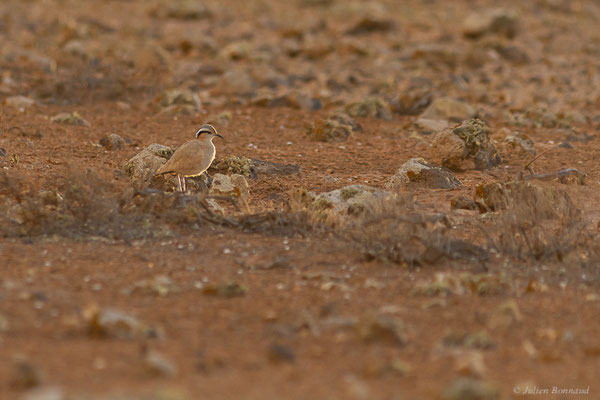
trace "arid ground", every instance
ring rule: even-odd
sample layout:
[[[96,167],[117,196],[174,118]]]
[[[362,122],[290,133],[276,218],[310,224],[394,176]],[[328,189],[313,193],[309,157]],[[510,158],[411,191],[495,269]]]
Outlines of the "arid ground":
[[[600,399],[600,2],[557,0],[507,1],[193,0],[2,0],[0,12],[0,398],[37,400],[331,399]],[[244,174],[249,190],[208,191],[200,178],[188,194],[176,193],[173,177],[133,181],[125,163],[152,143],[175,147],[191,139],[203,123],[212,123],[226,140],[215,140],[218,155],[210,175]],[[433,169],[432,175],[397,170],[416,156]],[[366,187],[377,194],[349,207],[344,202]],[[459,136],[457,129],[469,125],[483,136]],[[328,201],[320,194],[338,189],[342,199]],[[263,170],[253,160],[268,162]]]

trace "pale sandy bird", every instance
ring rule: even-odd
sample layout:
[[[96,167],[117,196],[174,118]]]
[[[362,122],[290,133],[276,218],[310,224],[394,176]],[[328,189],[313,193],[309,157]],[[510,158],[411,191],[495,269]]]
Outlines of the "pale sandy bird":
[[[214,160],[216,153],[216,149],[212,141],[215,137],[224,138],[217,133],[216,129],[210,124],[205,124],[200,127],[196,134],[196,139],[186,142],[177,149],[169,160],[155,172],[155,176],[164,174],[173,173],[177,174],[179,185],[179,190],[186,193],[186,177],[194,177],[206,172]]]

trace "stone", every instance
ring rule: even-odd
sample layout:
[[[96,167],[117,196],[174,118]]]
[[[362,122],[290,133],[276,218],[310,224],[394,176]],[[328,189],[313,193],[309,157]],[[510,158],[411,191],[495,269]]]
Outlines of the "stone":
[[[462,55],[459,49],[450,47],[446,44],[441,45],[437,44],[423,44],[414,48],[409,56],[414,60],[421,60],[428,64],[432,68],[438,69],[445,66],[451,68],[455,68],[461,61]]]
[[[405,327],[402,321],[395,317],[380,315],[371,320],[366,322],[361,328],[361,337],[367,342],[373,343],[371,342],[385,343],[393,345],[402,345],[406,344],[407,340],[405,331]]]
[[[502,162],[495,147],[491,142],[489,136],[491,130],[486,123],[474,117],[451,129],[447,129],[440,132],[436,135],[432,144],[432,153],[436,159],[442,165],[453,171],[460,171],[473,168],[479,170],[488,169]]]
[[[213,162],[209,169],[210,172],[217,172],[221,174],[229,175],[236,174],[253,179],[256,179],[258,176],[251,159],[241,156],[228,156],[230,157],[225,157],[217,161]]]
[[[400,115],[416,115],[421,113],[431,102],[433,95],[430,87],[419,87],[411,86],[401,93],[391,101],[391,107],[392,111]]]
[[[323,142],[342,142],[348,140],[352,133],[352,127],[339,122],[339,121],[331,119],[318,119],[308,129],[307,133],[309,137],[316,141]]]
[[[500,400],[500,392],[499,388],[492,384],[479,380],[471,378],[459,378],[450,383],[445,389],[441,395],[442,400]]]
[[[345,32],[345,34],[350,35],[357,35],[376,32],[386,32],[390,31],[394,28],[394,24],[392,20],[384,19],[379,19],[367,16],[362,18],[359,22]]]
[[[506,136],[500,146],[500,150],[503,157],[508,159],[513,158],[524,158],[533,157],[537,154],[534,145],[534,141],[528,136],[519,132],[512,132]]]
[[[190,105],[197,109],[200,107],[201,103],[199,98],[197,94],[188,89],[172,89],[166,91],[162,94],[155,100],[160,106],[164,108],[176,105]]]
[[[302,169],[300,165],[292,164],[284,164],[267,161],[256,159],[251,159],[251,163],[252,167],[258,176],[263,175],[288,175],[297,174],[301,173]]]
[[[147,187],[150,182],[152,181],[154,172],[163,165],[171,157],[175,150],[174,148],[154,143],[148,146],[125,163],[123,167],[126,174],[130,179],[135,187],[138,188]]]
[[[241,297],[247,293],[247,289],[243,286],[236,282],[226,282],[228,283],[216,284],[209,284],[203,287],[202,293],[206,295],[222,297],[226,298]]]
[[[436,133],[451,126],[448,120],[437,120],[422,118],[418,118],[414,123],[415,127],[420,130],[420,133],[428,133],[428,134],[432,133]]]
[[[343,215],[347,215],[356,214],[377,206],[381,201],[395,197],[392,193],[376,188],[360,184],[358,185],[351,185],[328,192],[322,193],[316,196],[310,207],[313,211],[322,212],[331,211]]]
[[[449,169],[428,163],[422,158],[412,158],[402,165],[392,177],[388,181],[385,186],[387,190],[397,190],[405,188],[408,186],[416,186],[437,189],[453,189],[461,186],[461,183]]]
[[[29,389],[40,386],[43,380],[43,371],[37,366],[26,360],[19,360],[15,365],[10,382],[10,386],[16,389],[24,390],[25,389]]]
[[[515,207],[531,207],[537,218],[541,220],[558,217],[565,217],[575,209],[575,207],[567,191],[550,186],[526,181],[515,181],[504,183],[493,183],[481,184],[476,188],[475,201],[482,212],[503,210]]]
[[[149,10],[149,14],[154,17],[178,19],[181,20],[197,20],[211,17],[213,14],[211,10],[201,1],[197,0],[173,0],[165,3],[160,3],[158,7],[153,8]]]
[[[281,363],[283,362],[288,363],[292,363],[296,360],[296,356],[292,349],[286,346],[279,344],[275,343],[270,345],[268,349],[267,356],[270,362],[275,363]]]
[[[99,309],[95,307],[91,307],[84,311],[84,315],[88,321],[88,332],[91,336],[100,337],[106,337],[122,339],[137,339],[146,338],[152,336],[152,330],[142,323],[136,318],[119,310],[113,309]]]
[[[131,287],[124,290],[123,293],[127,295],[137,294],[148,295],[153,295],[162,297],[179,292],[179,288],[175,284],[167,275],[157,275],[150,279],[145,279],[135,282]]]
[[[494,9],[479,13],[473,13],[467,16],[463,23],[462,32],[465,37],[475,39],[487,34],[495,34],[502,35],[511,39],[515,37],[518,31],[519,19],[515,11],[503,9]]]
[[[452,199],[451,200],[450,205],[451,209],[455,210],[457,209],[472,210],[476,210],[478,209],[477,204],[473,200],[468,198],[464,196],[459,196]]]
[[[17,108],[23,110],[37,103],[34,99],[20,95],[15,96],[11,96],[6,98],[3,102],[3,104],[9,107]]]
[[[209,193],[211,195],[226,196],[243,199],[241,200],[247,201],[249,197],[249,186],[247,181],[243,175],[237,174],[228,175],[220,174],[215,174],[212,178],[212,184]]]
[[[110,134],[110,135],[102,137],[99,141],[100,146],[101,145],[108,150],[121,150],[124,148],[125,144],[125,140],[120,136],[116,134]]]
[[[26,392],[20,398],[20,400],[66,400],[67,398],[63,391],[60,388],[51,386],[45,386],[33,389]]]
[[[80,126],[84,126],[89,127],[90,123],[86,120],[77,112],[71,113],[60,113],[50,118],[51,121],[55,123],[59,123]]]
[[[467,103],[448,97],[441,97],[434,100],[420,116],[422,118],[432,120],[444,120],[450,122],[460,122],[467,119],[475,117],[477,113],[475,109]]]
[[[392,119],[391,111],[389,103],[382,98],[375,96],[364,98],[366,99],[350,104],[345,107],[345,112],[352,117],[373,117],[388,120]]]
[[[177,374],[177,368],[174,363],[157,351],[153,350],[147,350],[144,355],[143,360],[143,365],[145,369],[150,375],[155,376],[159,376],[172,377]]]
[[[221,77],[213,91],[217,94],[232,96],[236,96],[249,97],[253,95],[257,87],[257,83],[254,80],[251,75],[246,69],[240,67],[236,67],[227,70]]]

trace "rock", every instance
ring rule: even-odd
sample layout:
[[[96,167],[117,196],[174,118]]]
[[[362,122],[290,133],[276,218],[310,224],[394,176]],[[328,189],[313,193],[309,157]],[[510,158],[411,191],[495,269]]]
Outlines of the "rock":
[[[110,135],[102,137],[99,141],[100,146],[101,145],[108,150],[121,150],[123,149],[125,145],[125,141],[123,138],[116,134],[110,134]]]
[[[216,172],[227,175],[239,174],[251,179],[257,179],[261,175],[287,175],[296,174],[301,172],[301,168],[299,165],[291,164],[283,164],[255,159],[250,159],[246,157],[230,156],[222,159],[213,163],[208,171],[212,172]]]
[[[276,343],[269,346],[267,353],[268,358],[270,362],[275,363],[279,363],[283,362],[288,363],[292,363],[295,361],[296,357],[295,353],[288,347]]]
[[[66,400],[67,398],[64,393],[60,388],[56,387],[49,386],[47,387],[42,387],[31,390],[24,393],[20,400]]]
[[[197,94],[188,89],[172,89],[166,91],[155,100],[160,106],[164,108],[176,105],[190,105],[194,107],[194,109],[198,109],[201,104],[200,100]]]
[[[91,59],[92,55],[89,44],[81,40],[73,39],[64,44],[63,48],[66,52],[78,57],[80,57],[85,60]]]
[[[503,158],[526,158],[535,156],[536,152],[533,140],[525,134],[517,132],[512,132],[506,136],[500,146],[500,150]]]
[[[483,357],[481,351],[468,351],[458,353],[455,357],[455,369],[458,374],[465,376],[476,378],[480,378],[486,375],[486,369]]]
[[[393,194],[383,190],[368,186],[367,185],[351,185],[328,192],[322,193],[316,196],[310,207],[313,210],[318,212],[327,211],[331,211],[343,215],[357,214],[363,211],[371,209],[380,202],[386,199],[392,198]]]
[[[394,27],[393,21],[385,19],[378,19],[370,17],[364,17],[351,28],[346,31],[345,34],[350,35],[358,35],[367,33],[378,32],[386,32],[391,31]]]
[[[450,207],[454,210],[458,209],[473,210],[477,210],[478,208],[476,203],[472,200],[466,197],[462,196],[458,196],[458,197],[452,199],[450,203]]]
[[[512,181],[514,182],[481,184],[476,188],[475,199],[481,212],[494,211],[498,211],[515,207],[531,207],[536,216],[541,220],[557,217],[560,218],[572,213],[575,208],[573,203],[569,195],[565,190],[546,185],[534,184],[533,182],[521,181]]]
[[[179,289],[169,277],[165,275],[157,275],[150,279],[146,279],[138,281],[130,288],[123,291],[125,295],[139,294],[160,296],[160,297],[179,292]]]
[[[404,345],[407,341],[404,325],[402,321],[396,318],[388,316],[378,316],[372,320],[369,321],[361,327],[361,337],[366,341],[371,343],[375,342],[380,343],[385,343],[395,345]]]
[[[213,162],[209,169],[211,173],[215,171],[221,174],[229,175],[236,174],[253,179],[257,179],[258,175],[251,159],[245,157],[231,156],[229,157],[225,157],[217,161]]]
[[[392,111],[400,115],[416,115],[420,113],[431,103],[432,95],[431,87],[411,87],[401,93],[391,101],[391,107]]]
[[[500,9],[494,9],[479,13],[474,13],[467,16],[463,23],[462,30],[464,36],[470,38],[474,39],[490,33],[502,35],[508,38],[514,38],[518,30],[518,17],[516,13],[510,10]]]
[[[420,118],[431,120],[441,120],[448,121],[448,125],[452,122],[459,122],[476,116],[476,110],[467,103],[447,97],[442,97],[434,100],[420,116]]]
[[[34,99],[20,95],[15,96],[11,96],[6,98],[3,102],[3,104],[9,107],[17,108],[23,110],[37,103]]]
[[[245,296],[247,289],[236,282],[228,282],[230,283],[218,284],[211,284],[204,286],[202,290],[203,294],[215,296],[228,298]]]
[[[423,118],[418,118],[414,123],[415,127],[420,130],[420,133],[425,134],[436,133],[452,125],[446,120],[435,120]]]
[[[126,162],[123,167],[124,171],[131,180],[135,188],[141,188],[147,186],[151,181],[156,170],[159,168],[171,157],[175,150],[171,147],[154,143],[150,145]]]
[[[318,119],[308,129],[307,135],[313,139],[313,140],[323,142],[340,142],[348,140],[353,131],[351,126],[343,124],[338,121],[331,119]]]
[[[500,391],[496,386],[486,382],[470,378],[459,378],[448,385],[441,396],[443,400],[500,400]]]
[[[213,14],[211,10],[201,1],[197,0],[175,0],[164,3],[161,3],[156,7],[149,10],[149,14],[154,17],[178,19],[181,20],[197,20],[211,17]]]
[[[161,376],[172,377],[177,374],[177,369],[174,363],[169,360],[160,353],[154,350],[146,350],[143,359],[143,364],[144,368],[150,375],[155,376]]]
[[[246,69],[237,67],[226,70],[213,90],[215,92],[213,93],[231,96],[251,97],[256,89],[257,85],[251,75]]]
[[[501,159],[497,153],[496,148],[489,139],[489,135],[491,130],[486,123],[476,118],[462,122],[464,123],[451,129],[447,129],[437,134],[432,144],[432,152],[442,165],[454,171],[459,171],[472,168],[481,170],[490,168],[500,163]]]
[[[251,159],[251,163],[257,175],[288,175],[297,174],[301,172],[302,170],[301,166],[294,164],[283,164],[272,162],[255,159]]]
[[[228,175],[216,174],[212,177],[213,179],[209,193],[210,195],[227,196],[241,199],[247,201],[249,197],[249,186],[247,181],[243,175],[237,174]]]
[[[78,112],[74,112],[72,113],[60,113],[50,118],[52,122],[72,125],[83,126],[89,127],[90,126],[89,122],[84,119]]]
[[[134,317],[130,315],[114,309],[106,309],[102,310],[95,307],[91,307],[84,311],[84,316],[88,322],[88,332],[91,336],[124,339],[138,339],[151,337],[153,334],[151,329]]]
[[[388,181],[385,185],[386,189],[397,190],[415,185],[421,187],[440,189],[453,189],[462,185],[460,182],[449,169],[428,163],[422,158],[412,158],[402,165],[392,177]]]
[[[386,120],[391,120],[392,118],[390,107],[387,101],[380,97],[371,96],[361,101],[349,104],[345,108],[345,112],[352,117],[374,117]]]
[[[426,44],[424,45],[420,45],[414,48],[410,56],[413,60],[423,60],[431,67],[435,69],[440,69],[440,67],[444,67],[455,68],[461,61],[462,56],[459,49],[450,47],[446,44],[441,45],[437,44]]]
[[[39,367],[25,360],[20,360],[15,364],[12,377],[10,380],[10,386],[18,390],[30,389],[39,386],[43,380],[43,372]]]
[[[495,348],[496,345],[492,338],[484,331],[479,331],[474,333],[462,333],[452,332],[446,335],[443,340],[444,346],[451,347],[462,347],[470,349],[482,349],[482,350]]]

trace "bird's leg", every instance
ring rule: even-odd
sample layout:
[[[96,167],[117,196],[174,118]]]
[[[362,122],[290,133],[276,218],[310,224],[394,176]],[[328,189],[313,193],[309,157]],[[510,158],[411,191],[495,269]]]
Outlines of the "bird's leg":
[[[207,177],[207,186],[209,189],[212,185],[213,179],[208,173],[209,172],[205,172],[205,173]]]
[[[187,193],[187,183],[185,175],[183,178],[183,189],[184,193],[188,194]]]
[[[181,177],[178,173],[177,175],[178,181],[178,189],[179,191],[183,191],[183,189]]]

